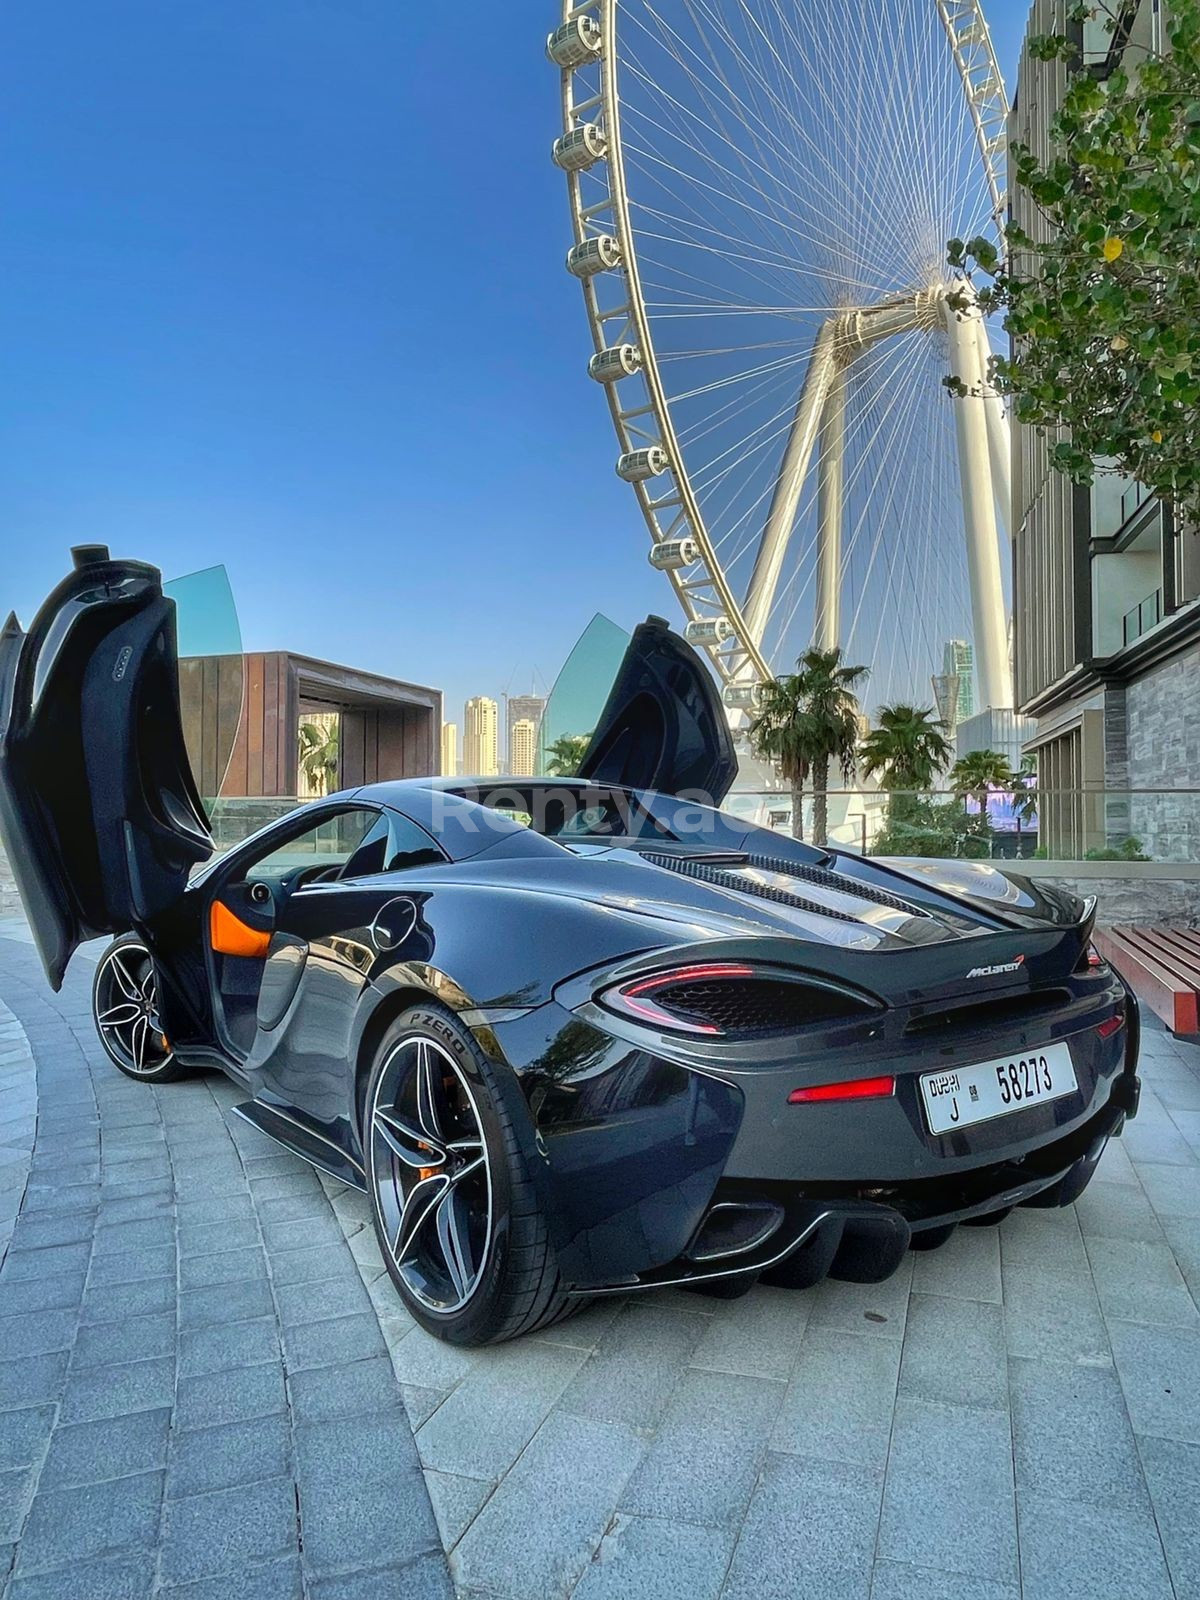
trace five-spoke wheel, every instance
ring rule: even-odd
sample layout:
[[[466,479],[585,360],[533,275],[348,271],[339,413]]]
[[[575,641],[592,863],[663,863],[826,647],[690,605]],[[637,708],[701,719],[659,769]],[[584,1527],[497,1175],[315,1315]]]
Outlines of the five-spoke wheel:
[[[126,1074],[143,1080],[167,1081],[182,1075],[164,1032],[158,1010],[157,980],[149,950],[136,936],[127,935],[111,943],[97,965],[93,986],[93,1015],[101,1042],[112,1061]]]
[[[377,1238],[392,1281],[410,1312],[425,1328],[453,1344],[478,1345],[514,1337],[559,1319],[576,1303],[567,1298],[517,1133],[509,1099],[520,1094],[509,1069],[489,1058],[467,1026],[452,1012],[432,1003],[413,1007],[390,1025],[377,1046],[362,1103],[362,1133],[368,1189]]]
[[[370,1111],[371,1179],[394,1267],[414,1297],[431,1310],[443,1314],[460,1310],[479,1286],[492,1235],[492,1192],[483,1129],[469,1083],[451,1054],[437,1039],[417,1035],[394,1046],[376,1080]]]

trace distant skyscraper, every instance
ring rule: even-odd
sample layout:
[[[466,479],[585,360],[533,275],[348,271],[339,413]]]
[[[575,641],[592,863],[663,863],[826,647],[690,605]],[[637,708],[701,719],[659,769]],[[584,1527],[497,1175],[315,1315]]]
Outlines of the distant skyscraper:
[[[464,715],[463,768],[465,774],[476,776],[492,776],[498,773],[498,739],[499,709],[496,700],[486,696],[476,696],[466,702]]]
[[[508,772],[516,776],[532,776],[535,770],[538,748],[538,725],[530,718],[521,718],[510,724]]]
[[[444,722],[442,726],[441,743],[441,771],[443,775],[455,776],[458,771],[458,726],[452,722]]]
[[[530,775],[536,770],[536,753],[534,764],[527,767],[517,767],[514,740],[515,729],[518,722],[525,720],[533,722],[535,739],[535,753],[537,746],[537,739],[546,702],[545,698],[534,695],[506,696],[506,749],[509,772]]]
[[[961,639],[946,641],[943,654],[943,675],[958,678],[957,703],[949,720],[953,726],[974,714],[973,648],[971,644]]]

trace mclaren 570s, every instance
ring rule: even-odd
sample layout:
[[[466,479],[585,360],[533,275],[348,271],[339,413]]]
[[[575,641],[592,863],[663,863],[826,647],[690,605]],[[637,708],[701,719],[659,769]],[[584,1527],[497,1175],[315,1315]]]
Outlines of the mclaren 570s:
[[[938,1245],[959,1224],[996,1224],[1015,1206],[1067,1206],[1086,1187],[1108,1139],[1137,1111],[1137,1006],[1088,941],[1095,906],[986,862],[882,859],[799,842],[719,810],[736,772],[734,746],[712,676],[692,649],[655,618],[636,629],[577,778],[408,779],[371,784],[310,802],[219,855],[191,774],[181,724],[174,609],[155,568],[85,546],[26,634],[11,618],[0,640],[0,831],[52,987],[81,941],[115,934],[95,967],[95,1024],[116,1068],[153,1085],[215,1067],[245,1092],[238,1114],[316,1166],[367,1192],[382,1252],[400,1298],[423,1327],[456,1345],[485,1344],[546,1326],[592,1296],[640,1294],[668,1284],[731,1297],[759,1281],[802,1288],[826,1277],[881,1280],[913,1249]]]

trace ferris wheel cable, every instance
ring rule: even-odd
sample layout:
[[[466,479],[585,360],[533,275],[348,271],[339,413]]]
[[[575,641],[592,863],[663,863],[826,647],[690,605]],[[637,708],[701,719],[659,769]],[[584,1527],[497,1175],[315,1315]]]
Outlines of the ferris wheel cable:
[[[764,373],[787,370],[808,359],[809,351],[801,350],[756,367],[740,371],[691,389],[675,392],[671,397],[677,403],[688,401],[730,386],[747,381]]]
[[[725,91],[729,107],[746,130],[760,155],[765,157],[767,153],[753,129],[757,126],[770,144],[774,143],[774,159],[794,163],[797,150],[744,103],[717,68],[710,67],[708,73]],[[715,101],[708,85],[688,64],[683,55],[660,37],[658,41],[689,79],[697,91],[709,106],[710,114],[715,115],[722,109],[719,98]],[[670,26],[658,18],[650,5],[645,8],[660,21],[661,28],[680,44],[685,51],[704,66],[698,55]],[[749,158],[731,137],[722,121],[717,125],[744,166]],[[826,219],[831,225],[836,219],[837,192],[831,189],[827,193],[828,208],[825,212]],[[755,160],[754,165],[775,183],[785,188],[777,172]],[[796,123],[794,130],[819,153],[817,145],[803,125]],[[770,196],[760,188],[759,192],[768,204],[773,204]],[[688,113],[701,126],[706,126],[697,113]],[[792,193],[794,199],[811,198]],[[710,136],[713,129],[706,127]]]
[[[903,353],[903,370],[898,369],[901,358],[895,351],[890,352],[891,358],[898,365],[888,377],[889,387],[894,386],[894,391],[865,449],[860,452],[846,487],[846,499],[848,503],[859,479],[866,470],[870,451],[887,421],[891,419],[896,407],[904,397],[904,384],[919,361],[919,352],[910,348]],[[802,563],[796,563],[782,588],[777,590],[767,613],[764,635],[771,629],[773,620],[786,601],[789,591],[802,569]],[[899,426],[895,425],[883,450],[873,489],[877,485],[879,476],[890,457],[893,446],[899,436]],[[808,582],[796,597],[796,605],[808,591],[808,586],[815,578],[815,572],[809,574]],[[788,617],[789,623],[797,607],[794,603]],[[843,564],[849,559],[850,547],[846,548]]]

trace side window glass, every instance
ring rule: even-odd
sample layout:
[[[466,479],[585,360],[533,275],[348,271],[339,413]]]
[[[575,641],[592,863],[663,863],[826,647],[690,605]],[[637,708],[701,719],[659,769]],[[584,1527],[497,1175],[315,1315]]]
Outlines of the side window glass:
[[[401,871],[415,867],[433,864],[446,860],[444,854],[425,831],[412,821],[394,812],[390,819],[391,824],[388,857],[384,871]]]
[[[337,876],[381,818],[377,811],[360,809],[341,812],[325,818],[248,865],[244,875],[276,884],[295,881],[310,882]]]

